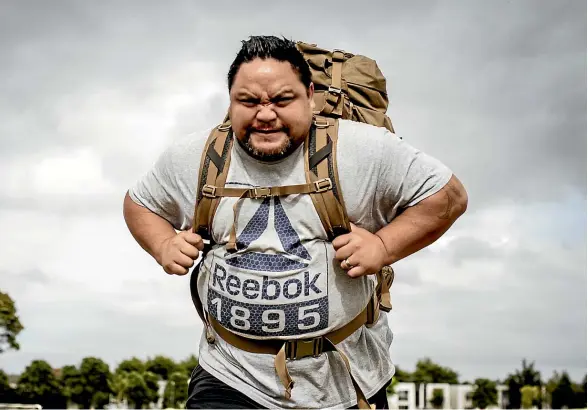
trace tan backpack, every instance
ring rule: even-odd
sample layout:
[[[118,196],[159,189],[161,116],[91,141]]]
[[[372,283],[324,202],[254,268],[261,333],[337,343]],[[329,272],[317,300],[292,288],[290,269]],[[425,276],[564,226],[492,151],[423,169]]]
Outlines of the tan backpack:
[[[316,115],[347,119],[383,127],[394,132],[390,118],[385,114],[388,108],[388,98],[385,78],[374,60],[361,55],[356,55],[340,50],[329,51],[318,47],[314,44],[298,42],[297,47],[304,57],[310,67],[315,90],[314,100],[317,108]]]
[[[386,80],[373,59],[339,50],[330,51],[302,42],[297,42],[297,48],[302,53],[310,68],[315,89],[314,99],[316,106],[312,128],[304,143],[306,184],[273,187],[235,188],[225,186],[231,158],[231,151],[233,140],[230,120],[227,115],[224,121],[210,133],[201,159],[193,231],[201,236],[207,243],[204,254],[215,244],[211,234],[214,215],[221,197],[253,198],[257,199],[296,194],[309,194],[330,241],[336,237],[350,231],[350,225],[339,183],[336,159],[339,119],[347,119],[386,128],[394,133],[391,121],[386,114],[388,103]],[[378,282],[374,296],[363,311],[347,325],[329,334],[309,340],[275,341],[263,341],[244,338],[227,330],[203,309],[197,290],[196,281],[198,268],[194,270],[191,281],[192,299],[200,316],[204,323],[208,342],[215,343],[212,329],[227,342],[243,350],[258,353],[274,354],[277,373],[285,388],[285,394],[289,399],[294,383],[286,369],[286,359],[298,359],[336,350],[341,354],[349,370],[349,362],[345,355],[334,346],[364,325],[371,326],[377,320],[380,310],[390,311],[392,307],[390,301],[389,290],[394,278],[392,267],[386,266],[377,274]],[[227,251],[237,251],[236,227],[234,222],[227,247]],[[365,397],[352,377],[357,394],[359,408],[370,408]],[[233,209],[236,214],[238,200]]]

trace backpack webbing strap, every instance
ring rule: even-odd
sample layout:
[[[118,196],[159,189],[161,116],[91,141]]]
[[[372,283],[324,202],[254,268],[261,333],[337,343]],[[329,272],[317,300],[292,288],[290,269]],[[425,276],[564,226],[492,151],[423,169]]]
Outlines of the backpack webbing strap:
[[[241,199],[247,198],[258,199],[262,199],[275,196],[284,196],[296,194],[306,194],[316,192],[322,192],[331,189],[332,185],[329,177],[312,183],[293,185],[264,187],[242,188],[220,187],[209,185],[205,185],[202,190],[203,195],[210,198],[223,197],[237,197]]]
[[[339,183],[336,159],[336,150],[338,138],[338,121],[331,118],[321,117],[316,117],[315,122],[316,133],[310,132],[305,143],[305,167],[307,182],[311,183],[330,177],[334,185],[332,190],[310,194],[312,200],[330,241],[342,234],[350,232],[350,225]],[[309,151],[314,147],[314,152]],[[314,137],[314,145],[312,140]]]
[[[327,115],[334,113],[335,114],[341,115],[342,113],[340,109],[335,112],[334,111],[339,105],[342,98],[342,65],[346,58],[343,52],[339,50],[334,50],[332,54],[331,84],[328,89],[325,100],[325,104],[321,112]]]
[[[204,185],[202,192],[204,197],[217,199],[223,197],[237,197],[238,199],[233,206],[233,223],[231,228],[230,235],[226,248],[230,252],[237,251],[236,223],[237,219],[237,208],[240,200],[245,198],[262,199],[275,196],[284,196],[297,194],[320,193],[332,189],[332,181],[328,178],[324,178],[311,183],[295,185],[268,187],[240,188],[228,188],[221,186]]]
[[[224,187],[229,168],[232,142],[232,134],[229,121],[224,123],[214,129],[210,134],[202,154],[199,172],[196,207],[194,213],[193,231],[212,243],[212,220],[219,202],[219,198],[204,195],[203,188],[207,185],[219,186]]]

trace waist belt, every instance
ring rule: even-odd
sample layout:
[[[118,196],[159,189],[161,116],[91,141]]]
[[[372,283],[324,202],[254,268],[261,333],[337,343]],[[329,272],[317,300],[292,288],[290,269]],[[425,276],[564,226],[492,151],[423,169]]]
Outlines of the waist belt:
[[[213,316],[206,314],[209,324],[218,336],[228,343],[237,348],[252,353],[275,355],[274,365],[279,378],[286,390],[285,395],[289,400],[294,383],[287,369],[286,360],[295,360],[307,357],[316,357],[326,352],[335,351],[339,353],[342,358],[351,377],[357,396],[359,409],[371,409],[369,403],[352,375],[350,365],[347,357],[336,345],[348,337],[362,326],[369,322],[368,317],[371,308],[367,307],[351,321],[344,326],[327,334],[308,339],[292,340],[260,340],[243,337],[232,332],[223,327]],[[207,336],[209,343],[213,341]]]
[[[215,337],[212,330],[226,342],[237,348],[251,353],[264,354],[270,354],[275,356],[274,363],[277,374],[285,389],[285,398],[290,399],[294,382],[287,371],[286,361],[318,356],[325,352],[336,351],[342,357],[356,391],[358,408],[363,409],[372,409],[352,374],[348,358],[336,345],[344,340],[364,325],[369,328],[378,320],[380,310],[391,311],[389,289],[394,277],[393,269],[386,267],[377,274],[378,284],[372,297],[365,308],[351,321],[342,327],[326,334],[314,338],[294,340],[260,340],[243,337],[228,330],[204,310],[198,293],[197,280],[199,265],[191,274],[190,285],[193,303],[205,326],[206,338],[209,344],[214,343]]]

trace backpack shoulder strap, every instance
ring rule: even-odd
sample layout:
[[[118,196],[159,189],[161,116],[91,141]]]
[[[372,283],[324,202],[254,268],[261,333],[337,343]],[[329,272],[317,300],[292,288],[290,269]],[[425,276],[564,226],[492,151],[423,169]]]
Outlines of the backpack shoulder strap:
[[[224,187],[229,169],[230,159],[233,137],[230,121],[226,117],[224,122],[211,131],[203,151],[200,163],[198,183],[193,223],[193,232],[198,234],[204,239],[209,241],[212,246],[212,223],[220,198],[205,192],[205,186],[216,186]]]
[[[335,237],[350,232],[350,225],[344,201],[339,182],[337,165],[336,152],[338,140],[338,120],[330,117],[316,116],[314,120],[314,124],[305,142],[305,170],[307,183],[311,184],[324,179],[330,179],[333,188],[309,193],[328,237],[332,241]],[[212,222],[220,197],[214,193],[204,192],[206,186],[219,187],[224,187],[228,172],[230,161],[230,154],[233,142],[230,120],[226,120],[210,133],[201,158],[193,226],[193,231],[212,243]]]
[[[308,184],[322,179],[329,178],[333,184],[332,189],[310,194],[315,207],[328,237],[332,241],[337,236],[350,232],[350,225],[339,182],[336,157],[336,153],[338,138],[338,120],[330,117],[316,116],[314,120],[314,125],[305,142],[305,171]]]

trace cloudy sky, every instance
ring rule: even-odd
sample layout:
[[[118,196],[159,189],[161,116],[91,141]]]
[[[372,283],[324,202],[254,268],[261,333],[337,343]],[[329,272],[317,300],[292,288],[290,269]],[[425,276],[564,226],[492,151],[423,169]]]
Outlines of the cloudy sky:
[[[180,360],[197,351],[201,325],[189,298],[188,277],[170,277],[134,242],[122,219],[122,198],[127,188],[151,166],[164,146],[184,134],[209,127],[221,120],[227,105],[225,74],[243,39],[252,34],[275,34],[374,57],[387,78],[392,122],[403,139],[444,161],[464,183],[470,195],[469,212],[435,245],[397,264],[397,279],[392,292],[394,307],[390,322],[396,336],[390,354],[402,369],[412,369],[418,358],[427,356],[458,371],[463,381],[479,377],[502,378],[520,366],[522,359],[534,360],[546,379],[555,370],[567,370],[578,381],[586,370],[586,3],[580,0],[538,1],[380,1],[367,8],[363,2],[294,2],[266,2],[261,10],[253,1],[150,1],[11,1],[0,4],[0,287],[14,298],[25,330],[20,334],[21,351],[2,354],[0,368],[18,374],[32,359],[43,358],[56,367],[78,363],[86,355],[100,356],[113,366],[127,357],[164,354]]]

